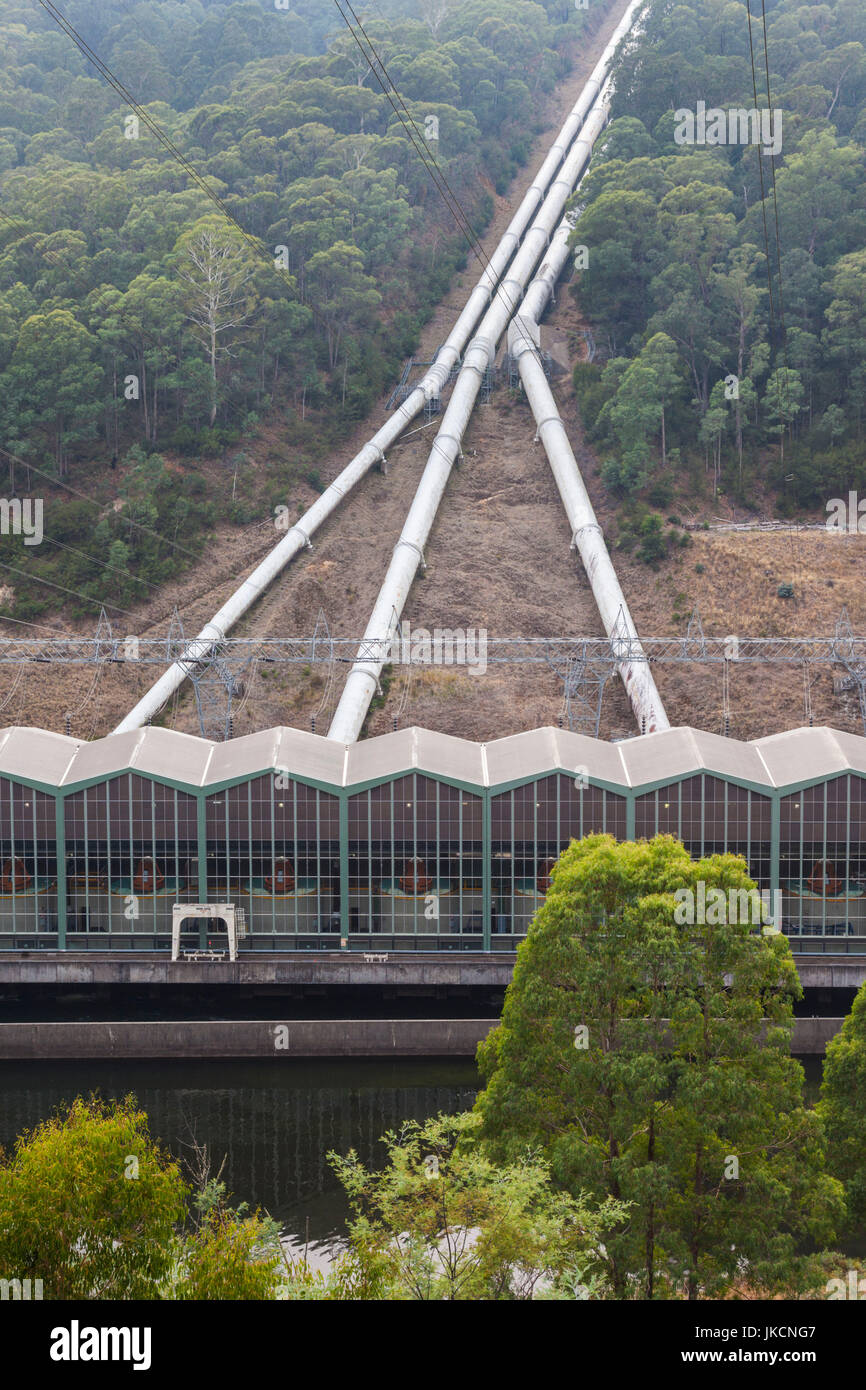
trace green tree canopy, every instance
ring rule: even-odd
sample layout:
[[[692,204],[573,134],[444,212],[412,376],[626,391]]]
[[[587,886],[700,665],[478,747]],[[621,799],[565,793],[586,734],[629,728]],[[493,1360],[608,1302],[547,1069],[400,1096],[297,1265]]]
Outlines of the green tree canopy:
[[[184,1217],[187,1189],[179,1168],[150,1137],[146,1117],[130,1099],[112,1106],[77,1099],[66,1116],[56,1115],[19,1139],[13,1153],[3,1155],[0,1164],[0,1265],[9,1277],[42,1279],[45,1299],[156,1299],[175,1262],[174,1228]]]
[[[819,1111],[827,1132],[827,1165],[830,1172],[844,1182],[851,1221],[860,1225],[866,1222],[866,984],[860,989],[840,1032],[829,1042],[824,1063]]]
[[[547,1162],[525,1152],[496,1167],[476,1143],[479,1120],[477,1115],[438,1116],[421,1124],[411,1121],[384,1137],[388,1160],[383,1170],[367,1169],[354,1153],[328,1156],[352,1205],[348,1251],[339,1278],[355,1297],[425,1300],[531,1300],[542,1288],[568,1289],[568,1282],[590,1281],[600,1268],[599,1252],[609,1226],[627,1216],[622,1204],[607,1198],[597,1205],[552,1188]]]
[[[599,1202],[610,1196],[630,1204],[628,1218],[605,1237],[606,1271],[616,1298],[716,1297],[735,1284],[764,1292],[812,1286],[820,1271],[797,1252],[804,1238],[828,1239],[843,1210],[841,1184],[824,1173],[821,1120],[803,1106],[803,1069],[789,1054],[794,1000],[801,992],[786,939],[752,924],[752,884],[742,859],[724,854],[692,862],[682,845],[665,835],[648,842],[617,844],[610,836],[593,835],[565,851],[553,871],[551,887],[519,952],[500,1026],[478,1050],[485,1086],[475,1105],[483,1120],[481,1135],[495,1161],[506,1161],[524,1146],[537,1144],[559,1186]]]
[[[263,1214],[227,1205],[225,1185],[211,1176],[207,1150],[194,1146],[193,1183],[183,1177],[179,1165],[150,1136],[147,1117],[129,1096],[124,1102],[106,1102],[77,1098],[67,1109],[19,1137],[12,1153],[0,1153],[0,1265],[6,1278],[41,1280],[44,1299],[127,1300],[131,1299],[230,1300],[276,1298],[285,1272],[277,1225]]]

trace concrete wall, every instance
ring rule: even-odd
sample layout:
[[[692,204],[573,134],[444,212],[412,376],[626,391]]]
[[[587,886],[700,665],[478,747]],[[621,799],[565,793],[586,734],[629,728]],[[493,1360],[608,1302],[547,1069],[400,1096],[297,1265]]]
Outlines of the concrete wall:
[[[478,1044],[499,1020],[444,1019],[362,1020],[239,1021],[188,1021],[56,1023],[0,1023],[0,1059],[148,1058],[153,1059],[232,1058],[449,1056],[474,1056]]]
[[[814,1017],[812,1018],[796,1018],[793,1037],[792,1051],[798,1054],[824,1054],[828,1043],[842,1027],[844,1018]]]
[[[365,961],[363,952],[305,953],[245,953],[235,962],[172,962],[168,955],[109,952],[0,954],[0,984],[64,985],[83,986],[100,984],[133,985],[267,985],[271,984],[357,986],[406,985],[424,987],[459,985],[504,987],[510,982],[514,963],[514,953],[487,955],[480,953],[459,953],[390,955],[386,961]]]
[[[288,954],[244,952],[237,962],[171,962],[167,954],[86,951],[77,953],[65,952],[0,953],[0,984],[71,985],[250,984],[410,986],[465,985],[503,988],[510,982],[515,958],[514,953],[391,954],[386,961],[365,961],[363,952],[301,953]],[[866,981],[866,957],[795,958],[803,987],[857,989]]]
[[[141,1059],[335,1057],[474,1056],[478,1044],[499,1021],[490,1019],[236,1021],[188,1021],[59,1023],[0,1023],[0,1059],[43,1060],[96,1058]],[[823,1054],[829,1040],[843,1024],[841,1018],[809,1018],[795,1020],[793,1052]]]

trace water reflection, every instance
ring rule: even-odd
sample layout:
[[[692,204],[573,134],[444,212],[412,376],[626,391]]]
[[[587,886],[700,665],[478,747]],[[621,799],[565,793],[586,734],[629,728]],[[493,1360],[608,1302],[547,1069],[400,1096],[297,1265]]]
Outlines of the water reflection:
[[[0,1144],[8,1147],[19,1133],[52,1113],[57,1106],[96,1089],[105,1097],[121,1097],[132,1092],[150,1117],[151,1132],[179,1157],[192,1138],[207,1146],[217,1168],[225,1155],[224,1179],[235,1200],[264,1207],[285,1224],[287,1233],[300,1241],[322,1242],[341,1232],[346,1213],[342,1193],[324,1157],[331,1148],[343,1153],[354,1147],[367,1164],[381,1158],[380,1136],[406,1118],[423,1119],[440,1111],[454,1113],[472,1106],[480,1082],[470,1061],[416,1060],[280,1061],[137,1063],[0,1063]],[[821,1058],[804,1058],[807,1104],[815,1104],[820,1090]]]
[[[235,1199],[266,1208],[300,1239],[323,1240],[340,1231],[345,1214],[342,1194],[324,1157],[330,1148],[344,1153],[353,1147],[368,1164],[382,1154],[381,1135],[407,1118],[423,1119],[440,1111],[451,1113],[471,1107],[479,1085],[472,1062],[403,1059],[392,1061],[313,1061],[133,1063],[0,1063],[0,1144],[8,1147],[21,1131],[31,1127],[76,1095],[97,1091],[106,1098],[133,1094],[149,1116],[151,1132],[179,1156],[192,1138],[207,1145],[217,1168],[225,1154],[224,1178]]]

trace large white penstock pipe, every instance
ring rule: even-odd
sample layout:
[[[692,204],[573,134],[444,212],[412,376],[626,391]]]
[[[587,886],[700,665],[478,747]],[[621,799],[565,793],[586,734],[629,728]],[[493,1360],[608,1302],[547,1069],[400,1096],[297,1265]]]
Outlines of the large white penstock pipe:
[[[543,444],[572,529],[574,547],[578,550],[608,637],[625,639],[630,656],[617,665],[641,732],[649,733],[671,727],[603,537],[536,346],[539,341],[539,323],[569,254],[570,221],[566,217],[555,235],[543,267],[527,292],[520,313],[508,331],[509,352],[516,360],[524,388],[535,419],[539,438]]]
[[[385,459],[385,454],[429,400],[438,397],[487,307],[493,293],[553,179],[565,159],[601,89],[613,51],[639,3],[634,0],[561,129],[477,283],[436,360],[408,397],[254,570],[185,649],[180,659],[171,665],[114,730],[115,734],[141,727],[156,714],[186,678],[189,666],[206,657],[300,551],[311,546],[310,538],[374,464]]]
[[[606,104],[599,99],[615,50],[633,22],[643,0],[633,0],[606,48],[588,84],[593,90],[592,104],[580,135],[568,154],[512,264],[465,355],[464,362],[375,605],[365,632],[363,646],[350,672],[328,733],[329,739],[350,744],[358,738],[391,647],[392,637],[422,559],[423,551],[454,464],[461,453],[461,443],[485,373],[494,360],[499,339],[514,316],[532,272],[548,246],[574,188],[591,155],[592,147],[606,120]]]

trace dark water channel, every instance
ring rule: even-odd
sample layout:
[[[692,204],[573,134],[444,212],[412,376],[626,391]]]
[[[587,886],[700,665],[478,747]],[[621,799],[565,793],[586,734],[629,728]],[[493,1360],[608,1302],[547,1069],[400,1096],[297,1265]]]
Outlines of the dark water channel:
[[[192,1137],[207,1146],[217,1168],[225,1155],[224,1180],[236,1200],[267,1209],[298,1240],[324,1241],[341,1231],[346,1212],[341,1190],[325,1158],[329,1149],[344,1153],[354,1147],[366,1163],[385,1153],[379,1136],[405,1119],[423,1119],[440,1111],[451,1113],[472,1107],[479,1083],[475,1066],[470,1060],[285,1061],[250,1061],[129,1063],[83,1062],[55,1063],[0,1063],[0,1144],[8,1148],[17,1135],[78,1095],[98,1091],[105,1099],[133,1093],[149,1117],[151,1133],[180,1158]]]
[[[454,1113],[471,1107],[480,1083],[472,1061],[437,1059],[286,1061],[0,1063],[0,1144],[8,1148],[17,1136],[78,1095],[95,1091],[107,1098],[133,1094],[150,1119],[151,1133],[178,1157],[183,1157],[192,1138],[207,1146],[216,1169],[225,1157],[224,1179],[235,1200],[264,1208],[281,1221],[293,1242],[327,1243],[342,1232],[347,1209],[342,1192],[325,1157],[329,1149],[344,1153],[354,1147],[366,1163],[380,1161],[384,1152],[379,1136],[405,1119],[423,1119],[439,1112]],[[822,1060],[804,1057],[807,1104],[818,1099]],[[858,1255],[866,1250],[862,1237],[853,1244]]]

